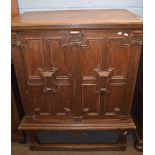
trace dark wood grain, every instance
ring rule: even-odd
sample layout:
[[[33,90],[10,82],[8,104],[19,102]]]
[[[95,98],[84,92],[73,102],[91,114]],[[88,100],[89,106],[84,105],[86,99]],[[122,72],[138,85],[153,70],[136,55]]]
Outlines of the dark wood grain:
[[[11,66],[11,75],[12,73],[11,80],[11,140],[14,142],[19,142],[23,143],[25,140],[24,134],[23,131],[19,130],[18,131],[18,127],[22,118],[23,114],[23,110],[21,104],[21,100],[18,89],[17,82],[14,69],[12,64]]]
[[[20,95],[18,90],[18,86],[16,78],[14,68],[12,63],[11,65],[11,140],[17,142],[24,142],[25,140],[23,131],[19,131],[18,128],[18,126],[20,122],[23,115],[23,110],[21,104],[21,100]],[[18,4],[17,0],[11,0],[11,16],[12,18],[20,15],[19,14]]]
[[[92,11],[66,11],[44,12],[40,12],[24,14],[18,18],[13,19],[12,24],[12,57],[16,72],[25,112],[25,116],[22,121],[19,128],[23,130],[103,130],[134,129],[135,127],[130,115],[139,61],[142,43],[142,20],[134,14],[124,10],[96,10]],[[73,15],[76,18],[68,18]],[[88,20],[82,20],[87,17]]]
[[[23,131],[19,131],[18,128],[18,126],[21,120],[20,119],[19,111],[18,111],[15,98],[13,91],[10,93],[12,94],[11,97],[11,109],[12,113],[11,114],[11,140],[15,142],[24,142],[24,136]]]

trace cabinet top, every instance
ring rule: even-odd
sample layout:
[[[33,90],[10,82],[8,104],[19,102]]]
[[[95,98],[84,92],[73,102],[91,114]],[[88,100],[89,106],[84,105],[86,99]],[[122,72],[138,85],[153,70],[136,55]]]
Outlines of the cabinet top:
[[[96,10],[92,9],[90,10],[74,10],[54,11],[42,11],[28,12],[21,15],[12,19],[12,29],[32,29],[36,28],[41,29],[47,28],[51,29],[68,28],[97,28],[109,28],[113,27],[132,28],[142,28],[142,18],[141,18],[133,13],[123,9],[100,9]]]

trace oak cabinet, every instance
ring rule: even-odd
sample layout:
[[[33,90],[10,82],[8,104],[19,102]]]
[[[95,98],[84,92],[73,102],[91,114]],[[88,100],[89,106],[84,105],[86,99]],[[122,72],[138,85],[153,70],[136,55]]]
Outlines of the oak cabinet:
[[[24,108],[25,112],[25,116],[22,121],[19,127],[20,129],[28,131],[31,139],[35,139],[32,135],[31,131],[46,130],[67,130],[71,131],[94,130],[119,130],[127,132],[126,130],[136,128],[130,115],[131,106],[134,90],[142,42],[142,20],[135,15],[125,10],[88,10],[86,11],[64,11],[27,13],[18,18],[15,18],[12,23],[12,57],[18,80]],[[104,19],[107,13],[111,18],[115,18],[110,15],[114,15],[119,21],[112,22]],[[118,14],[122,14],[122,19],[118,16]],[[131,19],[125,23],[124,19]],[[87,21],[82,20],[87,17]],[[76,19],[72,18],[73,15]]]

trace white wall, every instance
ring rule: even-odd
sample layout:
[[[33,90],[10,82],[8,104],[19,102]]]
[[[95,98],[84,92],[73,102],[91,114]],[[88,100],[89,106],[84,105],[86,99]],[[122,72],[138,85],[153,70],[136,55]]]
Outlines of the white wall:
[[[95,9],[101,8],[105,9],[112,8],[118,9],[120,8],[127,9],[133,12],[142,17],[143,15],[143,0],[18,0],[19,4],[19,8],[20,12],[21,13],[29,11],[46,10],[62,10],[85,9]]]

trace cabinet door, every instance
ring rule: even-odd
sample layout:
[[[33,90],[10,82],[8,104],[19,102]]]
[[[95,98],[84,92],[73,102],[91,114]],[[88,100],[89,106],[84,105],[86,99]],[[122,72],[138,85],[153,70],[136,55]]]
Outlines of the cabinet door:
[[[83,40],[81,44],[81,84],[81,112],[84,117],[108,117],[113,118],[119,117],[122,112],[123,114],[123,107],[125,103],[125,95],[127,87],[128,72],[130,64],[130,60],[131,48],[129,41],[130,41],[130,36],[128,33],[110,32],[112,31],[107,32],[101,31],[84,31],[83,34]]]
[[[66,32],[62,31],[56,31],[58,32],[50,31],[45,32],[35,31],[28,31],[19,33],[20,37],[21,45],[21,55],[20,59],[22,59],[24,63],[26,75],[26,78],[28,86],[28,92],[31,102],[31,107],[33,110],[33,114],[37,115],[41,115],[46,116],[44,115],[57,116],[68,116],[72,115],[71,95],[71,91],[70,74],[68,66],[68,51],[65,45],[67,40],[65,36],[66,36]]]

